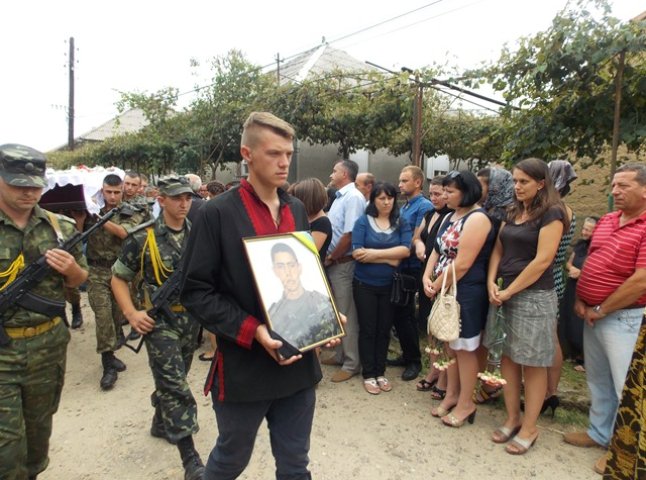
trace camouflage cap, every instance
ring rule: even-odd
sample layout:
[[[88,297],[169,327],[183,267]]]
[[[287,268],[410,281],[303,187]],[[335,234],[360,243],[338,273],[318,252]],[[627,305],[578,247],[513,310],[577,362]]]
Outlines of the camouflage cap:
[[[175,196],[187,193],[193,194],[193,191],[188,180],[184,177],[175,176],[165,177],[166,178],[159,179],[158,183],[159,193],[162,195],[171,196]]]
[[[0,147],[0,177],[8,184],[12,186],[23,187],[34,187],[43,188],[48,185],[45,174],[46,168],[46,157],[40,152],[32,148],[23,145],[15,144],[5,144]]]

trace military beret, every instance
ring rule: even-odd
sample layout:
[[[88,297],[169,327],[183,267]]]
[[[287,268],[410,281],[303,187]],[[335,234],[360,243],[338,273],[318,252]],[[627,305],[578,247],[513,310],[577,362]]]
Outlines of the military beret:
[[[12,186],[23,187],[34,187],[43,188],[48,185],[45,174],[46,168],[46,157],[40,152],[32,148],[23,145],[15,144],[6,144],[0,146],[0,177],[8,184]]]
[[[187,193],[193,194],[193,191],[188,181],[185,177],[171,176],[159,179],[158,183],[159,193],[162,195],[171,196],[175,196]]]

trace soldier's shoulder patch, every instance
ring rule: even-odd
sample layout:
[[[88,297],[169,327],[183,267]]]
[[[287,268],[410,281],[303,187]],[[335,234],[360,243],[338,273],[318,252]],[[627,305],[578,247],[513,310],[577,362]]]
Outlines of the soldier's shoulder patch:
[[[129,235],[131,236],[137,233],[138,232],[142,231],[151,226],[155,223],[155,219],[153,218],[137,226],[130,230]]]

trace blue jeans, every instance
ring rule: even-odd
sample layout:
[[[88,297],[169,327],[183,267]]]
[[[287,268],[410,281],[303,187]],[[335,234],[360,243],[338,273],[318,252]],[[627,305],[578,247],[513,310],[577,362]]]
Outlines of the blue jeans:
[[[644,308],[633,308],[629,309],[618,310],[595,322],[593,328],[586,323],[584,327],[583,340],[587,381],[591,398],[591,406],[589,414],[590,423],[588,434],[593,440],[602,445],[607,446],[610,441],[622,390],[625,382],[633,351],[640,329]]]
[[[213,397],[213,407],[215,411],[218,429],[218,438],[205,467],[204,480],[234,480],[241,474],[250,460],[258,430],[263,419],[267,419],[272,451],[276,464],[276,480],[310,480],[311,476],[307,468],[309,461],[310,436],[315,405],[315,391],[313,387],[298,392],[288,397],[273,400],[250,402],[221,402]]]

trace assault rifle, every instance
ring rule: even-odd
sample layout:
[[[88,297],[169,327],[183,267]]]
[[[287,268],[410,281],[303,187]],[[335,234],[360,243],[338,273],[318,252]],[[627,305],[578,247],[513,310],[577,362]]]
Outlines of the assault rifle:
[[[148,292],[148,287],[144,284],[144,301],[147,315],[155,320],[160,317],[164,317],[168,321],[172,322],[176,315],[170,308],[170,300],[178,296],[181,284],[182,276],[181,263],[173,272],[151,296]],[[126,342],[125,346],[133,351],[137,353],[141,350],[144,339],[143,334],[135,347]]]
[[[5,321],[9,318],[4,315],[10,309],[17,306],[52,317],[57,316],[63,316],[66,302],[49,299],[30,292],[36,286],[49,274],[52,269],[47,263],[45,255],[42,255],[39,259],[23,269],[13,282],[0,292],[0,347],[7,346],[10,340],[3,328]],[[82,233],[78,232],[61,244],[58,248],[68,252],[77,244],[84,241],[95,231],[102,226],[121,210],[119,206],[108,212],[86,231]]]

